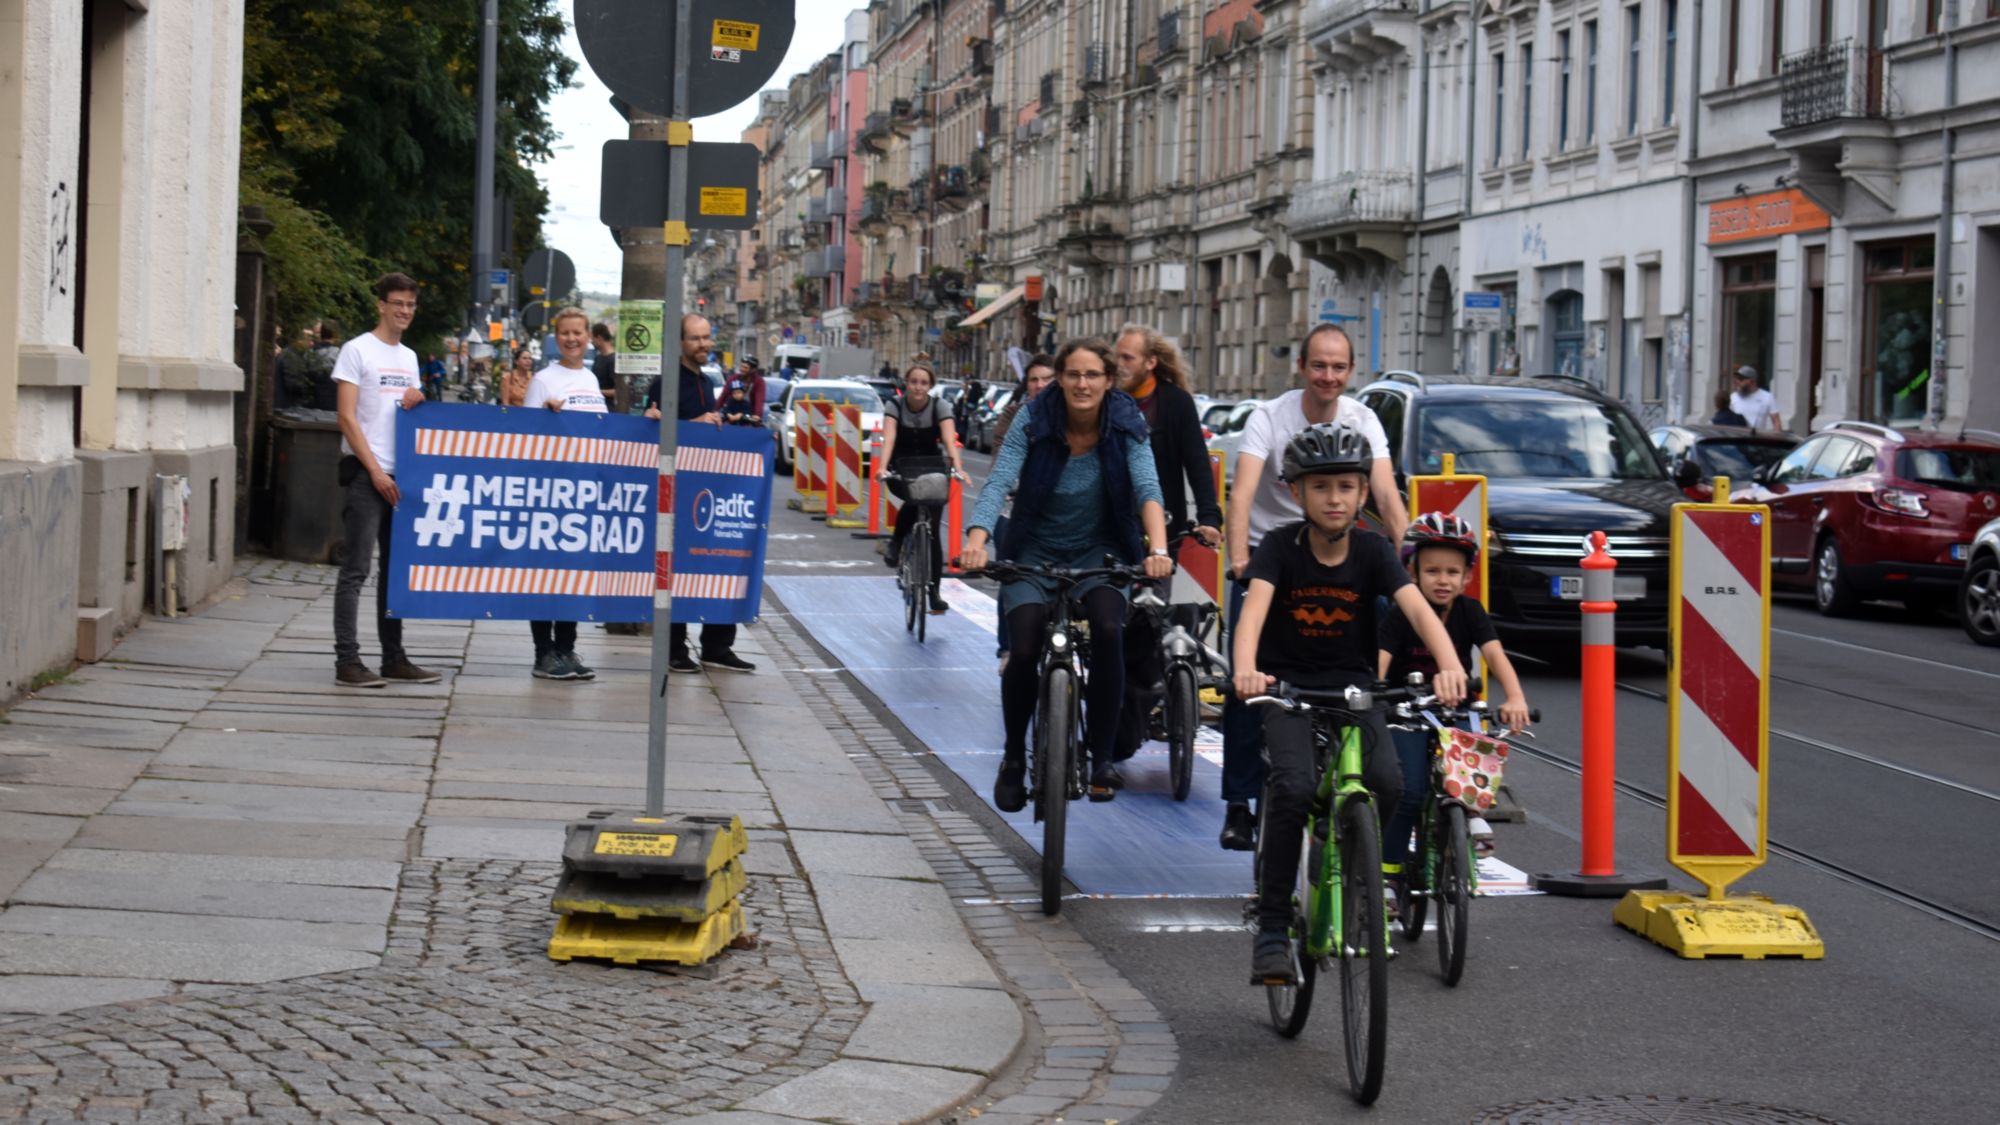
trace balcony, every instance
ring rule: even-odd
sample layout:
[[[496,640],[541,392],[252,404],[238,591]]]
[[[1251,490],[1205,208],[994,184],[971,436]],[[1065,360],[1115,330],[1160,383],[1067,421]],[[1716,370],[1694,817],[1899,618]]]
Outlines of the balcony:
[[[823,250],[808,250],[801,258],[800,277],[808,279],[822,279],[828,276],[827,257]]]
[[[1409,171],[1377,170],[1348,173],[1303,187],[1293,193],[1285,216],[1285,226],[1313,259],[1331,266],[1353,266],[1401,260],[1406,250],[1406,236],[1414,217],[1414,175]]]
[[[1163,14],[1159,17],[1156,41],[1156,58],[1163,58],[1177,53],[1184,49],[1181,25],[1181,14],[1176,11]]]
[[[890,193],[885,189],[879,192],[869,191],[864,194],[857,220],[858,229],[870,234],[879,234],[886,231],[890,216]]]
[[[910,136],[921,122],[923,116],[921,103],[911,98],[896,98],[892,100],[889,114],[891,130],[902,136]]]
[[[823,276],[845,275],[847,248],[845,243],[837,243],[826,246],[821,252]]]
[[[858,284],[855,288],[852,304],[857,306],[874,304],[881,300],[881,286],[877,282],[865,281]]]
[[[889,112],[877,111],[868,114],[865,118],[862,126],[854,135],[855,148],[879,155],[886,153],[889,139],[892,135]]]
[[[1081,64],[1080,84],[1087,88],[1101,86],[1108,81],[1109,61],[1106,49],[1101,46],[1089,46],[1084,49]]]
[[[832,137],[827,139],[811,141],[809,146],[808,165],[811,169],[830,171],[833,167]]]
[[[1414,15],[1419,8],[1415,0],[1314,0],[1302,19],[1307,39],[1313,39],[1359,17],[1380,13]]]
[[[1059,73],[1051,71],[1042,75],[1039,81],[1038,94],[1041,107],[1045,112],[1057,104],[1058,90],[1060,83]]]
[[[1065,262],[1073,266],[1086,267],[1117,262],[1129,228],[1129,210],[1121,201],[1092,197],[1063,206],[1063,226],[1058,241]]]
[[[848,213],[848,202],[844,187],[835,186],[828,189],[824,197],[829,220],[841,219]]]
[[[1882,94],[1884,62],[1882,53],[1850,40],[1800,51],[1781,60],[1781,120],[1783,129],[1806,127],[1844,119],[1885,117]]]
[[[991,165],[990,158],[982,151],[975,151],[970,158],[967,168],[970,185],[977,185],[989,182],[991,178]]]
[[[956,211],[963,210],[971,204],[970,176],[965,166],[953,165],[937,169],[934,179],[934,195],[940,205]]]
[[[974,75],[989,75],[993,73],[994,59],[994,51],[993,42],[989,39],[975,39],[969,44],[971,57],[970,68]]]
[[[809,226],[817,226],[826,224],[829,220],[829,212],[828,201],[825,196],[813,196],[808,201],[804,221]]]

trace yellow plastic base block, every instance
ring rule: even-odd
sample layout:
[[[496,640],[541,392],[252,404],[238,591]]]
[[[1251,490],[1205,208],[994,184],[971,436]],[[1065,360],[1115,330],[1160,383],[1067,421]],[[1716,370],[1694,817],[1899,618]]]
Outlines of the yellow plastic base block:
[[[607,960],[628,966],[655,960],[689,966],[704,964],[744,932],[745,922],[740,903],[734,901],[698,924],[658,919],[621,919],[606,915],[568,915],[560,918],[548,946],[548,957],[559,962],[582,958]]]
[[[1226,702],[1226,697],[1221,690],[1214,688],[1203,688],[1200,693],[1200,702],[1205,705],[1213,707],[1223,707]]]
[[[622,919],[652,918],[698,923],[722,909],[745,890],[748,880],[740,858],[733,858],[720,870],[703,881],[668,878],[625,878],[601,872],[565,870],[552,897],[551,910],[563,914],[609,915]]]
[[[847,513],[826,519],[827,527],[846,529],[865,529],[869,525],[865,516],[851,513]]]
[[[1768,957],[1795,957],[1813,960],[1824,958],[1824,944],[1807,916],[1797,907],[1775,904],[1765,896],[1753,894],[1733,895],[1717,900],[1663,891],[1629,891],[1614,910],[1615,922],[1687,958],[1730,957],[1759,960]]]

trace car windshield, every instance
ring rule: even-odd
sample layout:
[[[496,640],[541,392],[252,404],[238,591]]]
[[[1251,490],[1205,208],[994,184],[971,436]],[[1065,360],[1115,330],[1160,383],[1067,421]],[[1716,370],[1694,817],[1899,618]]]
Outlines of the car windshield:
[[[844,386],[800,387],[798,398],[832,402],[837,405],[859,406],[865,412],[880,412],[882,408],[881,402],[874,390],[866,387]]]
[[[1699,443],[1699,450],[1712,474],[1726,476],[1736,481],[1748,481],[1758,467],[1774,464],[1781,460],[1791,447],[1783,443],[1722,440],[1710,440]]]
[[[1898,474],[1905,479],[1957,491],[1970,492],[2000,490],[2000,450],[1973,448],[1922,448],[1901,450],[1897,459]]]
[[[1422,409],[1418,436],[1419,472],[1434,472],[1441,468],[1443,453],[1454,453],[1458,472],[1506,478],[1663,479],[1659,463],[1643,432],[1623,411],[1587,400],[1537,398],[1425,403]]]

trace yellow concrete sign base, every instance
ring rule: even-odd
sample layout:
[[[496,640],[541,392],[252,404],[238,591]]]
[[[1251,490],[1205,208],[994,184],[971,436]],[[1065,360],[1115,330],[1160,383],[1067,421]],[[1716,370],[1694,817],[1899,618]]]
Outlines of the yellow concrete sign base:
[[[1717,898],[1702,898],[1666,891],[1630,891],[1613,911],[1615,922],[1687,958],[1728,957],[1751,959],[1790,957],[1815,960],[1824,958],[1824,944],[1807,916],[1796,907],[1777,904],[1761,894],[1740,894]]]
[[[698,923],[723,909],[747,887],[747,877],[740,859],[731,859],[722,869],[704,880],[660,878],[629,878],[610,873],[572,870],[564,872],[553,895],[550,909],[561,914],[603,914],[622,919],[656,918]]]
[[[723,910],[696,924],[655,918],[622,919],[602,914],[571,914],[560,919],[547,949],[552,960],[567,961],[577,958],[607,960],[627,966],[653,960],[689,966],[705,964],[745,931],[745,920],[740,904],[732,900]]]

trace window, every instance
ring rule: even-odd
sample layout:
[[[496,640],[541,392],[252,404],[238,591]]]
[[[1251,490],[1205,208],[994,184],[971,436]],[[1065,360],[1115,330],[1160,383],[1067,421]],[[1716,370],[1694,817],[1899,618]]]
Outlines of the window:
[[[1722,260],[1722,349],[1719,358],[1721,369],[1717,379],[1728,382],[1722,375],[1746,364],[1758,370],[1760,385],[1769,387],[1775,353],[1777,270],[1775,253]]]
[[[1888,424],[1916,422],[1924,416],[1928,403],[1932,355],[1934,242],[1927,238],[1913,241],[1867,245],[1864,255],[1864,337],[1862,353],[1863,408],[1868,420]]]
[[[1642,430],[1622,407],[1579,398],[1513,399],[1434,401],[1419,405],[1415,464],[1427,472],[1436,470],[1445,451],[1457,453],[1457,471],[1491,477],[1652,480],[1662,479],[1660,462]]]
[[[1504,127],[1505,55],[1497,52],[1493,57],[1493,130],[1492,163],[1497,166],[1501,161],[1503,154]]]
[[[1727,11],[1725,54],[1725,67],[1723,74],[1724,85],[1734,85],[1737,77],[1740,39],[1740,8],[1741,0],[1728,0]]]
[[[1848,475],[1847,466],[1855,460],[1862,447],[1860,443],[1845,437],[1830,437],[1820,454],[1814,461],[1806,476],[1806,480],[1829,480]]]
[[[1595,20],[1584,23],[1585,75],[1583,137],[1585,143],[1595,142],[1595,119],[1598,70],[1598,24]]]
[[[1814,459],[1830,440],[1827,436],[1810,440],[1796,448],[1783,459],[1772,473],[1770,480],[1775,484],[1793,484],[1807,479],[1807,473]]]
[[[1775,76],[1779,74],[1784,50],[1784,17],[1786,0],[1770,0],[1770,17],[1768,65],[1768,75]]]
[[[1585,327],[1582,295],[1574,290],[1564,290],[1548,297],[1547,304],[1551,326],[1551,370],[1562,375],[1581,377]]]
[[[1533,75],[1534,71],[1533,48],[1531,44],[1520,49],[1523,90],[1521,99],[1520,150],[1521,159],[1525,160],[1529,157],[1531,145],[1533,97]]]
[[[1389,445],[1389,460],[1392,465],[1400,464],[1400,449],[1404,436],[1405,399],[1401,394],[1384,391],[1374,396],[1372,400],[1364,399],[1364,403],[1375,412],[1382,426]]]
[[[1665,8],[1665,26],[1663,72],[1663,97],[1662,118],[1666,125],[1674,125],[1676,107],[1675,102],[1677,70],[1677,18],[1678,0],[1667,0]],[[1782,4],[1786,0],[1771,0],[1775,4]]]
[[[1639,112],[1639,83],[1641,39],[1640,7],[1635,3],[1626,9],[1626,28],[1628,39],[1628,70],[1625,83],[1627,97],[1625,131],[1628,136],[1637,131]]]
[[[1571,58],[1571,33],[1566,30],[1559,33],[1558,141],[1558,151],[1567,150],[1570,144]]]

